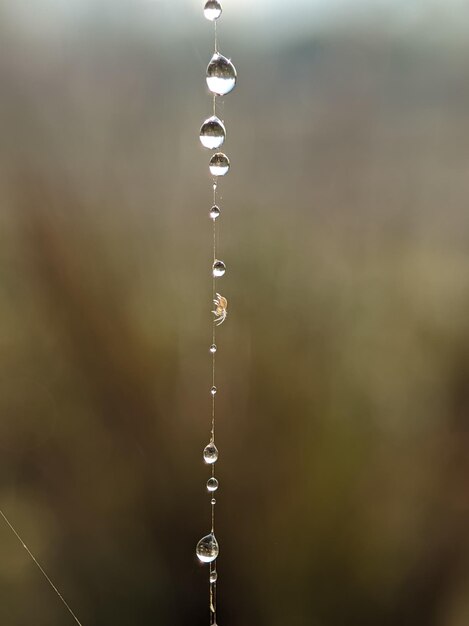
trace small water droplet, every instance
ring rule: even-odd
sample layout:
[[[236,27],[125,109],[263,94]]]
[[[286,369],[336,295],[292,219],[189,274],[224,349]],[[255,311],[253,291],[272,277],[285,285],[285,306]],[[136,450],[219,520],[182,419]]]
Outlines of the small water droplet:
[[[218,458],[218,450],[214,443],[210,442],[205,448],[203,452],[203,457],[206,463],[208,464],[212,464],[216,462]]]
[[[212,267],[212,272],[214,277],[220,277],[224,275],[226,271],[226,267],[224,262],[219,260],[215,260]]]
[[[205,563],[209,563],[215,560],[219,553],[219,546],[214,534],[210,532],[210,534],[203,537],[198,543],[196,548],[196,552],[197,556],[201,562]]]
[[[216,386],[212,386],[211,390],[210,391],[211,395],[214,396],[216,395],[217,391],[217,390]]]
[[[211,209],[209,214],[212,219],[214,220],[218,218],[220,214],[220,210],[218,206],[214,205]]]
[[[232,91],[236,83],[237,73],[235,68],[231,61],[217,52],[212,57],[209,64],[208,63],[206,80],[209,90],[216,95],[220,96],[225,95]]]
[[[213,155],[210,160],[209,165],[210,173],[214,176],[223,176],[227,174],[229,170],[230,166],[230,162],[228,158],[224,153],[218,152]]]
[[[212,354],[216,353],[217,351],[217,346],[214,344],[212,344],[209,349]]]
[[[215,477],[211,477],[207,482],[207,489],[209,492],[213,492],[217,490],[219,485],[218,481]]]
[[[217,574],[216,570],[211,572],[210,573],[210,579],[209,577],[210,583],[215,583],[217,580]]]
[[[224,143],[226,136],[226,130],[222,121],[216,116],[212,116],[203,122],[201,127],[199,137],[203,146],[209,149],[217,149]]]
[[[204,14],[205,18],[211,21],[214,21],[219,18],[222,12],[222,8],[220,3],[216,0],[208,0],[205,5],[204,10]]]
[[[214,505],[216,504],[216,499],[214,498],[211,499],[211,504]]]

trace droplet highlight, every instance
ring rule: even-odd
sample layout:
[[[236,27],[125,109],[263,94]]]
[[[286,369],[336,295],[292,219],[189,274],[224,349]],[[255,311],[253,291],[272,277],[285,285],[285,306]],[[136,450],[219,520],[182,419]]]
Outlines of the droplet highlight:
[[[217,388],[216,386],[212,386],[210,392],[212,396],[215,396],[217,392]]]
[[[217,490],[219,485],[219,484],[218,480],[214,477],[211,477],[207,482],[207,489],[209,492],[213,492]]]
[[[216,504],[216,499],[214,498],[211,499],[211,504],[214,505]]]
[[[210,578],[209,576],[210,583],[214,583],[216,582],[218,577],[217,572],[215,569],[214,571],[210,572]]]
[[[212,116],[203,122],[199,135],[200,140],[203,146],[209,149],[217,149],[224,143],[226,136],[226,130],[222,121],[216,116]]]
[[[222,7],[218,0],[208,0],[205,5],[204,10],[204,15],[207,20],[214,21],[218,19],[222,13]]]
[[[212,267],[212,272],[214,277],[220,277],[224,275],[226,271],[226,267],[224,262],[219,260],[215,260]]]
[[[212,57],[208,65],[207,70],[206,82],[209,89],[214,95],[222,96],[227,94],[232,91],[236,84],[237,74],[236,70],[232,62],[216,51]]]
[[[196,550],[196,554],[200,561],[204,563],[209,563],[215,560],[219,553],[219,546],[214,534],[210,533],[204,537],[197,543]]]
[[[210,442],[204,449],[203,454],[204,461],[208,464],[212,464],[216,462],[218,458],[218,450],[214,443]]]
[[[210,353],[214,354],[215,353],[217,352],[217,348],[216,344],[212,344],[209,349]]]
[[[228,173],[230,166],[230,162],[227,156],[223,153],[219,152],[214,154],[210,160],[209,165],[210,172],[213,176],[217,176],[217,177],[226,175]]]
[[[209,214],[210,216],[210,218],[214,220],[218,218],[220,214],[220,210],[218,206],[214,205],[211,209]]]

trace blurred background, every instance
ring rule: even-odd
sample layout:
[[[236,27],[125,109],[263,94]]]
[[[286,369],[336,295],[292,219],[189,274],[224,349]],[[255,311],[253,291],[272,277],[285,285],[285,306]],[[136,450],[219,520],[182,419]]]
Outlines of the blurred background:
[[[238,67],[238,87],[219,105],[229,133],[225,147],[233,168],[221,185],[220,254],[228,269],[219,289],[230,301],[229,317],[218,333],[218,449],[219,626],[467,626],[469,622],[469,152],[469,4],[464,0],[224,0],[224,14],[219,22],[220,48]],[[209,531],[208,472],[201,455],[210,435],[211,246],[209,157],[198,142],[198,129],[212,109],[204,78],[213,43],[211,24],[202,17],[203,0],[10,0],[0,5],[0,505],[86,626],[208,625],[208,571],[195,559],[195,542]],[[73,622],[4,522],[0,523],[0,623],[5,626],[66,626]]]

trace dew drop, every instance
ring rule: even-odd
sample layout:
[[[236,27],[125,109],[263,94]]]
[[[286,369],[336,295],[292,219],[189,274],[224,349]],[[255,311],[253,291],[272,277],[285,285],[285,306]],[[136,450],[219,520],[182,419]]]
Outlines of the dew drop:
[[[211,504],[214,505],[216,504],[216,499],[214,498],[211,499]]]
[[[215,396],[217,392],[217,388],[216,386],[212,386],[211,390],[210,391],[211,395],[214,396]]]
[[[209,351],[213,354],[217,352],[217,346],[214,344],[212,344],[209,349]]]
[[[222,96],[227,94],[232,91],[236,83],[237,73],[235,68],[231,61],[216,51],[212,57],[207,68],[207,75],[206,80],[209,90],[216,95]]]
[[[229,170],[230,166],[230,162],[228,158],[224,153],[219,152],[214,154],[210,160],[209,165],[210,173],[214,176],[222,176],[226,175]]]
[[[214,261],[212,268],[212,273],[214,277],[220,277],[224,275],[226,271],[226,267],[223,261],[217,260]]]
[[[215,477],[211,477],[207,482],[207,489],[209,492],[213,492],[217,490],[219,485],[218,481]]]
[[[204,15],[207,20],[213,21],[217,20],[220,16],[222,12],[222,8],[220,3],[216,0],[208,0],[205,5],[204,10]]]
[[[196,552],[197,556],[201,562],[205,563],[209,563],[215,560],[219,553],[219,546],[214,534],[210,533],[209,535],[203,537],[198,543],[196,548]]]
[[[212,219],[214,220],[218,218],[220,214],[220,210],[218,206],[214,205],[211,209],[209,214]]]
[[[205,448],[203,452],[203,457],[206,463],[208,464],[212,464],[216,462],[218,458],[218,450],[214,443],[210,442]]]
[[[209,149],[217,149],[224,143],[226,136],[226,130],[222,121],[216,116],[212,116],[203,122],[201,127],[199,137],[203,146]]]
[[[210,583],[215,583],[217,580],[217,573],[215,569],[214,571],[210,572],[210,576],[209,581],[210,579]]]

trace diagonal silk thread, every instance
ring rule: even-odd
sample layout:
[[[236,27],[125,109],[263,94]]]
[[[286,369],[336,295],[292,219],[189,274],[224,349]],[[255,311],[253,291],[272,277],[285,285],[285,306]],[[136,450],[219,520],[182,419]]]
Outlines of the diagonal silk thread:
[[[83,626],[76,615],[53,582],[19,534],[1,509],[0,511],[0,515],[11,530],[36,566],[55,593],[58,596],[62,603],[73,618],[78,626]]]

